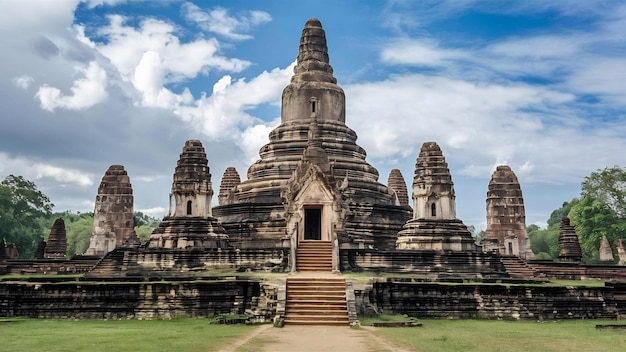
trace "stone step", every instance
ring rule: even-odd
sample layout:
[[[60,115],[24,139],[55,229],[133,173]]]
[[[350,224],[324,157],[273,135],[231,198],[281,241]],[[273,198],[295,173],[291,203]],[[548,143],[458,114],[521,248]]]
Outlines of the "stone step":
[[[346,316],[345,320],[321,320],[299,319],[291,319],[285,318],[285,324],[294,325],[315,325],[338,326],[345,326],[349,324],[348,316]]]
[[[334,294],[317,294],[313,295],[308,293],[287,293],[287,301],[290,302],[298,301],[315,302],[320,302],[321,305],[324,302],[346,302],[346,296],[344,295],[339,296]]]
[[[328,286],[316,286],[312,287],[303,285],[296,285],[292,287],[291,286],[289,292],[297,293],[298,292],[314,292],[319,293],[323,292],[334,293],[345,293],[345,286],[334,285]]]
[[[346,295],[346,284],[344,279],[340,278],[313,278],[301,277],[299,278],[287,278],[287,284],[285,318],[285,323],[295,325],[345,325],[349,324]]]
[[[298,266],[297,270],[299,271],[312,272],[331,272],[332,270],[332,266],[328,265],[329,266]]]

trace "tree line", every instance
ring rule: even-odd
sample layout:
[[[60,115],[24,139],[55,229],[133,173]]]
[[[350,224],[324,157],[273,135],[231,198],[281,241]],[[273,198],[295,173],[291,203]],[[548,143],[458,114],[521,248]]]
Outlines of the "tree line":
[[[602,237],[606,236],[616,256],[616,244],[619,238],[626,243],[626,168],[615,166],[595,171],[585,178],[581,185],[580,196],[564,202],[562,206],[552,212],[547,222],[547,228],[543,229],[534,224],[527,227],[531,248],[536,255],[536,259],[558,259],[559,250],[558,242],[560,222],[562,218],[569,217],[578,235],[583,255],[583,262],[589,264],[597,263],[599,259],[599,248]]]
[[[7,243],[13,243],[17,246],[19,258],[26,259],[34,258],[37,249],[42,241],[46,241],[54,221],[58,218],[62,218],[65,223],[67,243],[66,257],[70,258],[76,255],[83,254],[89,246],[91,232],[94,224],[94,217],[93,212],[73,212],[69,210],[61,212],[53,212],[54,205],[46,195],[39,190],[34,182],[27,180],[21,176],[9,175],[0,184],[0,241]],[[147,241],[153,229],[157,227],[159,223],[158,219],[147,215],[141,212],[134,212],[134,218],[135,232],[143,242]]]

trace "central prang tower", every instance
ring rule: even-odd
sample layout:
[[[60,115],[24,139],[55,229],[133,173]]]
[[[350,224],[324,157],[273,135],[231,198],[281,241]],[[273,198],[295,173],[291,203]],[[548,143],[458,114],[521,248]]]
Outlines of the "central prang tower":
[[[393,190],[378,182],[379,172],[365,161],[366,151],[356,144],[357,134],[346,125],[345,98],[343,89],[338,86],[330,64],[325,33],[318,19],[309,19],[302,32],[294,74],[289,85],[284,88],[282,96],[281,124],[270,133],[268,143],[259,150],[260,159],[248,168],[247,180],[226,190],[220,187],[220,205],[212,210],[229,235],[229,243],[236,248],[293,247],[292,240],[324,240],[329,241],[336,238],[341,248],[367,248],[394,249],[397,233],[411,216],[411,210],[400,204]],[[233,171],[229,170],[229,180],[236,179]]]

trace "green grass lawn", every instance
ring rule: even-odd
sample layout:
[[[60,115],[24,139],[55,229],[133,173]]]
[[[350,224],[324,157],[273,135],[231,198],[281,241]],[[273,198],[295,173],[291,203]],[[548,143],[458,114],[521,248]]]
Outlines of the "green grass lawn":
[[[122,321],[82,320],[14,319],[0,318],[0,351],[28,351],[65,352],[132,351],[136,352],[145,351],[155,352],[162,351],[190,352],[197,351],[216,351],[252,331],[257,327],[249,325],[209,325],[209,319],[178,318],[171,320],[126,320]]]
[[[396,344],[412,350],[424,352],[435,351],[476,351],[493,352],[497,351],[508,352],[522,351],[526,352],[553,351],[602,351],[606,352],[619,351],[626,351],[626,331],[612,330],[599,330],[595,329],[596,324],[626,324],[618,321],[584,320],[574,320],[550,322],[518,321],[464,320],[413,320],[423,324],[423,327],[383,328],[377,328],[375,332]],[[370,325],[373,321],[388,320],[408,321],[406,317],[381,317],[361,319],[362,325]]]

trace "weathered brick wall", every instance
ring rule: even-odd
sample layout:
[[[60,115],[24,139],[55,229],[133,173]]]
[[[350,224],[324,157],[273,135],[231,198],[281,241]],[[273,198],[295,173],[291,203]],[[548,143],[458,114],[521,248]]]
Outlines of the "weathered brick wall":
[[[258,298],[262,296],[259,282],[244,280],[224,280],[211,282],[194,281],[186,282],[153,282],[135,283],[73,282],[51,283],[0,283],[0,316],[9,317],[13,316],[43,318],[94,318],[98,319],[159,318],[171,318],[176,316],[209,317],[221,314],[242,314],[252,310],[261,311],[265,314],[274,315],[267,312],[267,308],[262,307],[267,301],[258,302]]]
[[[78,259],[69,260],[65,259],[50,259],[28,260],[21,260],[17,259],[0,262],[0,275],[11,274],[80,274],[85,273],[92,269],[97,263],[100,258],[98,257],[81,257]]]
[[[407,250],[381,251],[372,249],[340,249],[341,271],[365,271],[376,272],[417,274],[432,278],[444,278],[448,277],[461,278],[498,278],[507,276],[504,267],[499,258],[489,253],[475,252],[449,252],[443,253],[438,251],[424,250],[417,251]]]
[[[604,287],[560,287],[538,286],[477,285],[465,284],[461,285],[387,281],[385,282],[375,282],[370,289],[356,291],[361,313],[372,312],[388,314],[404,314],[414,317],[464,319],[468,318],[552,320],[557,319],[590,319],[594,318],[615,319],[626,317],[626,285],[616,285]]]

